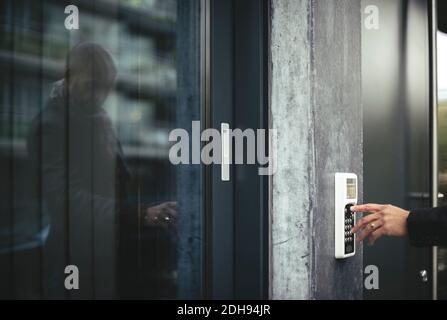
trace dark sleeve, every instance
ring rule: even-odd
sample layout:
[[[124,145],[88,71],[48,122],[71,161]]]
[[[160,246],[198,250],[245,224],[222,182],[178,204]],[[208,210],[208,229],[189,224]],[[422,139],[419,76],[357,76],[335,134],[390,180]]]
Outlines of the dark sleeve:
[[[417,209],[411,210],[407,220],[407,225],[408,233],[411,245],[418,246],[440,246],[447,245],[447,206],[442,207],[423,209]]]
[[[67,160],[66,135],[65,129],[53,124],[43,123],[40,129],[41,139],[40,146],[41,150],[42,194],[50,211],[53,227],[63,227],[66,214],[70,211],[74,215],[80,217],[84,215],[88,215],[95,214],[95,220],[100,224],[113,223],[114,218],[112,213],[114,212],[116,203],[114,198],[98,195],[83,189],[79,176],[75,173],[70,173]]]

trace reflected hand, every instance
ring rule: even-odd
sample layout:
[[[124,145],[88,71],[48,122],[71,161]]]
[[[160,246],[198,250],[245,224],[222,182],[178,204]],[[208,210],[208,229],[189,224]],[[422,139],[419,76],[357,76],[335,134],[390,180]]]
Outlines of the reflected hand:
[[[382,236],[392,236],[399,237],[407,235],[407,218],[409,214],[409,211],[391,205],[371,204],[353,206],[349,209],[354,212],[370,212],[372,213],[360,219],[351,231],[354,233],[364,230],[359,236],[357,240],[362,241],[369,236],[368,245],[373,245],[376,240]]]
[[[170,227],[175,226],[176,222],[177,214],[177,202],[166,202],[160,204],[156,206],[150,207],[145,210],[144,223],[147,226],[153,226]]]

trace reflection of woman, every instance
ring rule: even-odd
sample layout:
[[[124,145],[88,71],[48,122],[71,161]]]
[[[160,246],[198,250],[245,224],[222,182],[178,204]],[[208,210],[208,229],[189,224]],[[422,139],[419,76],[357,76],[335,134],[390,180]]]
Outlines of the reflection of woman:
[[[64,298],[67,293],[64,286],[64,267],[72,263],[79,268],[82,286],[79,291],[81,296],[91,296],[93,290],[101,297],[113,297],[118,285],[114,280],[118,274],[126,274],[115,269],[119,267],[132,273],[130,264],[117,266],[116,262],[134,260],[136,245],[128,240],[136,238],[129,235],[140,223],[155,226],[171,226],[176,214],[175,203],[167,203],[147,209],[138,215],[137,206],[131,202],[132,186],[131,176],[125,162],[121,147],[108,116],[102,106],[114,85],[117,72],[112,58],[108,52],[99,45],[91,43],[82,43],[73,48],[67,58],[65,77],[56,84],[45,109],[36,117],[29,132],[28,145],[30,160],[35,172],[41,172],[42,194],[44,205],[50,217],[50,231],[44,250],[45,296],[51,298]],[[121,258],[117,259],[117,251],[121,252]]]
[[[360,242],[369,236],[368,244],[372,245],[376,240],[382,236],[404,236],[408,234],[411,244],[417,246],[428,246],[447,245],[447,207],[442,207],[427,209],[420,209],[408,211],[391,205],[369,204],[350,207],[353,212],[371,212],[371,214],[359,220],[357,224],[353,229],[354,234],[362,230],[359,237]]]

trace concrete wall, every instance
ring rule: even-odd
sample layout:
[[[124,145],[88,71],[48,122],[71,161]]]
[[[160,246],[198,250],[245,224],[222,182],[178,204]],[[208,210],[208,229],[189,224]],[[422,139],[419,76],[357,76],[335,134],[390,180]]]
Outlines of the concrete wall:
[[[362,249],[359,245],[355,257],[340,261],[334,259],[334,172],[355,172],[359,177],[360,202],[362,191],[362,118],[361,95],[361,22],[360,0],[271,0],[271,68],[270,72],[271,110],[271,127],[278,129],[277,162],[278,171],[272,178],[271,211],[271,298],[279,299],[362,299],[363,276]]]

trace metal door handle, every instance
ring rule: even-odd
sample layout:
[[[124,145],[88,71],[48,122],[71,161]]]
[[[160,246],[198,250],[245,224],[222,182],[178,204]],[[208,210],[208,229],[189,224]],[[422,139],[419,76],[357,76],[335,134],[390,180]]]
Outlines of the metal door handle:
[[[432,196],[428,193],[424,192],[410,192],[409,194],[409,198],[414,199],[430,199],[431,197]],[[444,198],[444,194],[442,193],[438,193],[438,199]]]
[[[229,181],[230,179],[230,141],[229,124],[227,123],[221,123],[221,145],[222,143],[221,150],[221,180],[224,181]]]

